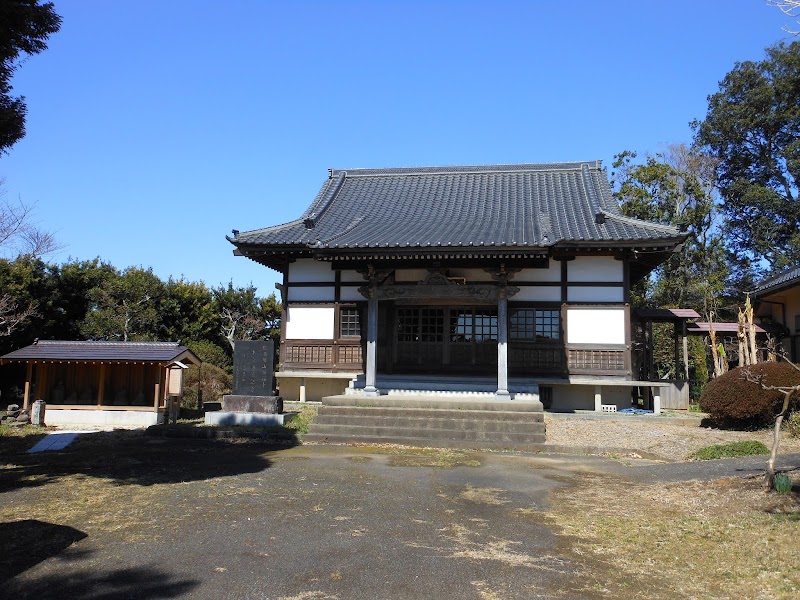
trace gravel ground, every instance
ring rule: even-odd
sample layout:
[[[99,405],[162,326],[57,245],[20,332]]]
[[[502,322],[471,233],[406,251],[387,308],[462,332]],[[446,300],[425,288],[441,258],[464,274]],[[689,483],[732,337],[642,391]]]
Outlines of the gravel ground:
[[[709,445],[746,440],[760,441],[771,449],[772,443],[772,430],[764,430],[745,432],[658,422],[659,417],[652,417],[652,421],[625,418],[596,420],[579,416],[559,415],[555,417],[545,413],[547,444],[566,446],[588,446],[614,449],[625,448],[633,451],[646,452],[673,461],[687,460],[693,452]],[[781,435],[780,452],[800,452],[800,439],[790,437],[785,432]]]

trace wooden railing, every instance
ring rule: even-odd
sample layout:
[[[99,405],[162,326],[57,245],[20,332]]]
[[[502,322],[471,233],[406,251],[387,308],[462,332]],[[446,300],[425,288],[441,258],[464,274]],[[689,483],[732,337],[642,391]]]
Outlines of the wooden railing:
[[[281,370],[351,371],[358,372],[363,371],[363,359],[361,343],[357,340],[352,341],[342,340],[331,341],[323,340],[287,340],[281,343]]]
[[[612,348],[605,346],[567,346],[566,350],[568,370],[570,374],[603,375],[613,375],[626,376],[631,374],[630,351],[624,346]]]

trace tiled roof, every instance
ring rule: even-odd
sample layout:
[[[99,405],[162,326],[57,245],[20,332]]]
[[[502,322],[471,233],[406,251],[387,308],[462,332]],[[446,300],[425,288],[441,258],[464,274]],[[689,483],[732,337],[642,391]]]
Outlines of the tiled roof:
[[[605,172],[596,161],[574,163],[375,169],[333,170],[310,207],[297,220],[284,224],[246,232],[237,232],[229,240],[246,254],[246,249],[255,247],[331,249],[470,247],[541,248],[578,245],[605,246],[621,242],[648,245],[675,245],[685,237],[675,228],[624,217],[613,198]]]
[[[0,357],[1,361],[51,360],[60,361],[100,361],[123,362],[170,362],[182,356],[190,363],[199,364],[199,359],[185,347],[175,342],[126,342],[41,340]]]
[[[780,291],[782,289],[794,285],[800,285],[800,266],[796,266],[779,274],[766,279],[758,284],[753,293],[756,296],[763,296],[769,293]]]
[[[722,322],[714,322],[713,326],[715,333],[724,334],[737,334],[739,325],[738,323]],[[712,325],[708,322],[691,322],[687,324],[687,330],[689,334],[709,333]],[[764,329],[757,325],[754,325],[756,333],[765,333]]]

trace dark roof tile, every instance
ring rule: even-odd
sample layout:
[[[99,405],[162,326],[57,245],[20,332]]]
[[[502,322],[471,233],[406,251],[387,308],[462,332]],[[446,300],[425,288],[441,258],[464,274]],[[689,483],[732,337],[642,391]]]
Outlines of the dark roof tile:
[[[377,169],[333,170],[312,204],[299,219],[282,225],[239,233],[230,241],[240,248],[303,246],[325,249],[499,246],[504,247],[546,247],[564,243],[679,242],[684,236],[675,228],[624,217],[613,198],[607,177],[598,162],[571,163]]]

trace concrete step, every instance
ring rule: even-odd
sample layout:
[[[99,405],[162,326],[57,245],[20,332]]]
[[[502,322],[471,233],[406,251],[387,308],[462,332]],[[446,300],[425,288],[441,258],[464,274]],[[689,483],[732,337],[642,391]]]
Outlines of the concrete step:
[[[349,415],[325,415],[315,417],[313,427],[322,425],[335,426],[346,429],[352,426],[394,428],[401,427],[416,428],[422,430],[449,430],[492,432],[515,432],[524,433],[532,431],[544,430],[544,425],[542,421],[500,420],[487,420],[475,418],[456,418],[391,416]]]
[[[427,419],[477,420],[484,421],[543,422],[544,416],[543,412],[525,411],[491,411],[464,409],[443,409],[375,407],[325,406],[321,406],[318,413],[319,417],[335,417],[350,418],[354,417]]]
[[[360,433],[351,435],[341,434],[317,434],[309,433],[301,436],[302,441],[307,442],[338,444],[355,443],[394,444],[421,447],[454,448],[474,449],[478,450],[487,449],[510,450],[534,452],[544,451],[548,448],[544,444],[544,435],[538,436],[533,436],[527,441],[522,442],[518,441],[511,443],[493,440],[476,441],[412,436],[389,436],[383,435],[372,437]]]
[[[494,396],[485,398],[477,397],[434,397],[422,395],[416,396],[384,396],[370,397],[350,395],[324,397],[322,401],[323,406],[345,406],[363,408],[381,408],[432,409],[526,412],[542,412],[542,406],[540,402],[525,399],[504,401],[495,400]]]
[[[378,439],[385,438],[415,437],[432,441],[460,441],[474,443],[488,442],[512,446],[517,443],[525,443],[544,442],[545,435],[542,426],[537,424],[536,428],[528,432],[520,433],[474,430],[460,430],[448,428],[439,428],[421,429],[414,427],[394,427],[350,425],[346,426],[318,424],[314,423],[309,428],[309,434],[325,437],[338,436],[352,436],[353,439],[370,438]]]

